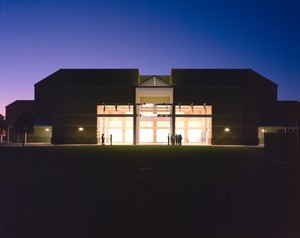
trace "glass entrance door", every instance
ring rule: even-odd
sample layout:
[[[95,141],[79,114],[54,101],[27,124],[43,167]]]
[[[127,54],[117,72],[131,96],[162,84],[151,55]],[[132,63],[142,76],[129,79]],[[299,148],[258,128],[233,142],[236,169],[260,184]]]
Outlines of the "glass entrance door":
[[[137,106],[137,131],[136,129],[137,137],[137,144],[160,144],[167,143],[168,139],[168,135],[171,131],[171,110],[172,110],[171,106],[167,105],[144,104]]]

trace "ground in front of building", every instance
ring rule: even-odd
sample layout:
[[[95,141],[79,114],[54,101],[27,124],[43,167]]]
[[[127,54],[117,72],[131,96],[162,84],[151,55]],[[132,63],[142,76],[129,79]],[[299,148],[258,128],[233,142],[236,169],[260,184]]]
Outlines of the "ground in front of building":
[[[93,237],[97,235],[103,237],[296,237],[300,231],[291,225],[289,205],[288,170],[282,165],[265,163],[263,147],[236,147],[188,146],[184,147],[152,146],[47,146],[34,147],[0,147],[1,155],[0,163],[1,201],[1,237]]]

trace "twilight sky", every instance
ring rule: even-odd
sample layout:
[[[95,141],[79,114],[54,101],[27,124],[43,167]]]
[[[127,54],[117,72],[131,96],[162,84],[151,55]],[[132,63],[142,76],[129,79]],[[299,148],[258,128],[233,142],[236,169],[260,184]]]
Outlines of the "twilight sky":
[[[279,85],[278,90],[278,100],[300,100],[300,0],[248,0],[244,1],[190,0],[71,0],[0,0],[0,114],[5,114],[5,106],[18,99],[34,99],[34,84],[60,68],[139,68],[141,74],[169,74],[172,68],[251,68]]]

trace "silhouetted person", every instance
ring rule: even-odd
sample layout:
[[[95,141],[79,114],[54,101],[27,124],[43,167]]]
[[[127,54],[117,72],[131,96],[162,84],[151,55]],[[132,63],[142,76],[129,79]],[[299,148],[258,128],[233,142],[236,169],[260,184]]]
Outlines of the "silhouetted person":
[[[182,145],[182,139],[183,139],[181,134],[179,134],[178,137],[178,144],[181,145]]]
[[[176,133],[175,138],[175,143],[177,146],[178,142],[178,135]]]
[[[101,137],[102,145],[105,145],[105,138],[103,132]]]
[[[171,145],[174,145],[175,143],[175,136],[173,135],[171,135]]]
[[[112,134],[110,134],[110,145],[112,145]]]
[[[170,132],[168,135],[168,147],[170,144]]]

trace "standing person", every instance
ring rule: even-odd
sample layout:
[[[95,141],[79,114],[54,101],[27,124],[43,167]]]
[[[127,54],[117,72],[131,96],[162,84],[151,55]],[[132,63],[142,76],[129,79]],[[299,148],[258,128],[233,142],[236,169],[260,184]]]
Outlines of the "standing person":
[[[112,145],[112,134],[110,134],[110,145]]]
[[[179,145],[182,145],[182,135],[180,134],[179,133],[178,138]]]
[[[105,145],[105,140],[104,133],[102,133],[101,139],[102,145]]]
[[[168,135],[168,147],[170,144],[170,132]]]
[[[173,135],[171,135],[171,145],[174,145],[175,143],[175,136]]]
[[[175,134],[175,145],[178,145],[178,136],[179,135]]]

